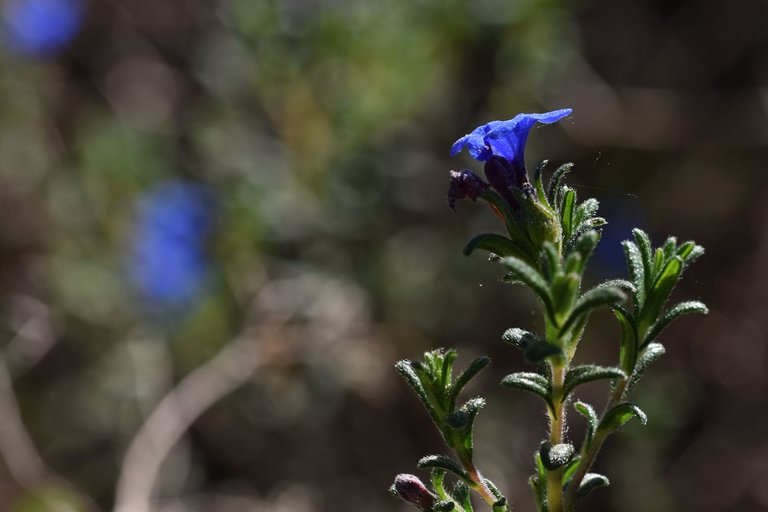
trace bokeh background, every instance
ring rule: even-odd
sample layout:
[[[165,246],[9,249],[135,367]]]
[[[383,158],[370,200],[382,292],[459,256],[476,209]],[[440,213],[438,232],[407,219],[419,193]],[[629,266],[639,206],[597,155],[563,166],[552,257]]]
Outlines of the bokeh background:
[[[635,401],[650,414],[649,425],[631,424],[609,441],[596,468],[608,474],[613,485],[590,496],[589,511],[768,511],[768,383],[765,316],[768,280],[768,182],[768,4],[759,0],[475,0],[160,0],[2,0],[0,74],[0,511],[241,512],[408,511],[386,491],[396,472],[415,472],[419,457],[444,450],[420,406],[392,369],[393,362],[438,346],[458,346],[463,364],[483,353],[494,360],[471,390],[490,399],[478,420],[477,456],[482,470],[499,485],[519,511],[534,510],[526,480],[546,422],[537,399],[498,387],[500,376],[525,368],[519,354],[497,342],[506,327],[536,328],[540,320],[529,292],[499,283],[499,270],[479,256],[462,257],[462,245],[478,231],[499,229],[492,214],[478,203],[462,202],[454,214],[445,205],[448,169],[479,166],[464,156],[448,159],[449,144],[481,122],[571,106],[575,113],[560,124],[533,130],[527,150],[529,166],[544,158],[577,164],[570,180],[582,197],[597,196],[608,221],[592,280],[626,275],[619,243],[638,225],[659,242],[670,233],[702,243],[708,252],[689,272],[674,297],[707,301],[711,315],[680,320],[661,339],[669,349],[635,393]],[[596,314],[582,346],[582,357],[608,363],[616,356],[618,331],[609,314]],[[599,407],[603,390],[598,384],[580,395]],[[584,427],[574,414],[570,437],[578,439]]]

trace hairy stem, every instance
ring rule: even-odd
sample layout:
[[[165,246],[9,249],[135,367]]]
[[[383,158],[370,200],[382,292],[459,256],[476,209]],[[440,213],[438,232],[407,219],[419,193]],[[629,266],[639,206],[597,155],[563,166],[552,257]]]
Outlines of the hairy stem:
[[[609,432],[605,431],[598,431],[587,447],[586,441],[582,448],[581,459],[578,468],[571,479],[566,493],[563,500],[565,506],[564,510],[570,512],[572,509],[575,495],[585,476],[591,467]],[[618,381],[611,397],[605,407],[601,419],[605,417],[606,413],[621,401],[625,389],[627,384],[627,379]]]
[[[562,443],[564,427],[564,411],[563,388],[566,364],[558,363],[553,363],[552,368],[552,395],[554,410],[550,415],[550,431],[549,440],[552,446]],[[547,480],[547,508],[548,512],[562,512],[562,481],[563,467],[549,472]]]

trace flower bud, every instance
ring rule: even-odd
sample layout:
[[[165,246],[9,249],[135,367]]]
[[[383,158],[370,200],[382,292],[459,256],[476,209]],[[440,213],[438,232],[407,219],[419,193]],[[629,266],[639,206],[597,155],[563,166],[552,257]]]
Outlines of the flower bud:
[[[464,170],[462,171],[450,171],[450,185],[448,193],[447,200],[449,207],[454,211],[456,201],[465,198],[469,198],[475,200],[490,186],[477,175],[471,171]]]
[[[390,490],[402,499],[412,504],[424,512],[431,512],[437,500],[437,496],[430,491],[416,475],[406,474],[399,474],[396,478]]]

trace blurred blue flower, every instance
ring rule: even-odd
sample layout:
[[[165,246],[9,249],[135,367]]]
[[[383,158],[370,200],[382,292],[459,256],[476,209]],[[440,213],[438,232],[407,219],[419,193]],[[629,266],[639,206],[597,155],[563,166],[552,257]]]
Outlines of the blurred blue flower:
[[[205,243],[212,228],[212,196],[208,189],[198,184],[182,181],[169,181],[157,185],[148,191],[141,200],[139,205],[131,265],[132,278],[143,295],[155,305],[185,305],[197,298],[202,290],[208,270],[209,264],[205,254]]]
[[[53,55],[66,46],[77,34],[82,24],[84,11],[81,0],[9,0],[2,9],[3,19],[3,34],[6,44],[13,50],[20,53],[38,56]]]
[[[524,158],[525,145],[530,131],[536,123],[551,124],[571,114],[573,109],[562,109],[539,114],[519,114],[508,121],[492,121],[480,126],[468,134],[458,139],[451,148],[450,155],[454,156],[466,147],[471,156],[479,161],[485,161],[485,174],[490,183],[513,207],[517,207],[512,189],[524,190],[528,183],[528,178]],[[452,199],[449,192],[449,204]]]

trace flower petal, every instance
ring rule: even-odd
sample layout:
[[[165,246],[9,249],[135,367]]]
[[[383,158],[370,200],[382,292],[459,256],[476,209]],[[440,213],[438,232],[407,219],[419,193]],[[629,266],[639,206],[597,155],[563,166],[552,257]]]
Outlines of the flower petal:
[[[485,136],[490,132],[505,122],[499,121],[492,121],[478,127],[470,133],[462,137],[455,142],[451,148],[450,156],[454,156],[466,147],[473,158],[480,161],[487,160],[492,154],[485,141]]]
[[[512,119],[500,123],[485,135],[484,140],[486,146],[490,148],[492,154],[503,157],[512,162],[516,162],[520,167],[524,168],[523,154],[528,135],[532,127],[538,122],[546,124],[551,124],[571,114],[572,109],[563,109],[539,114],[519,114]]]

